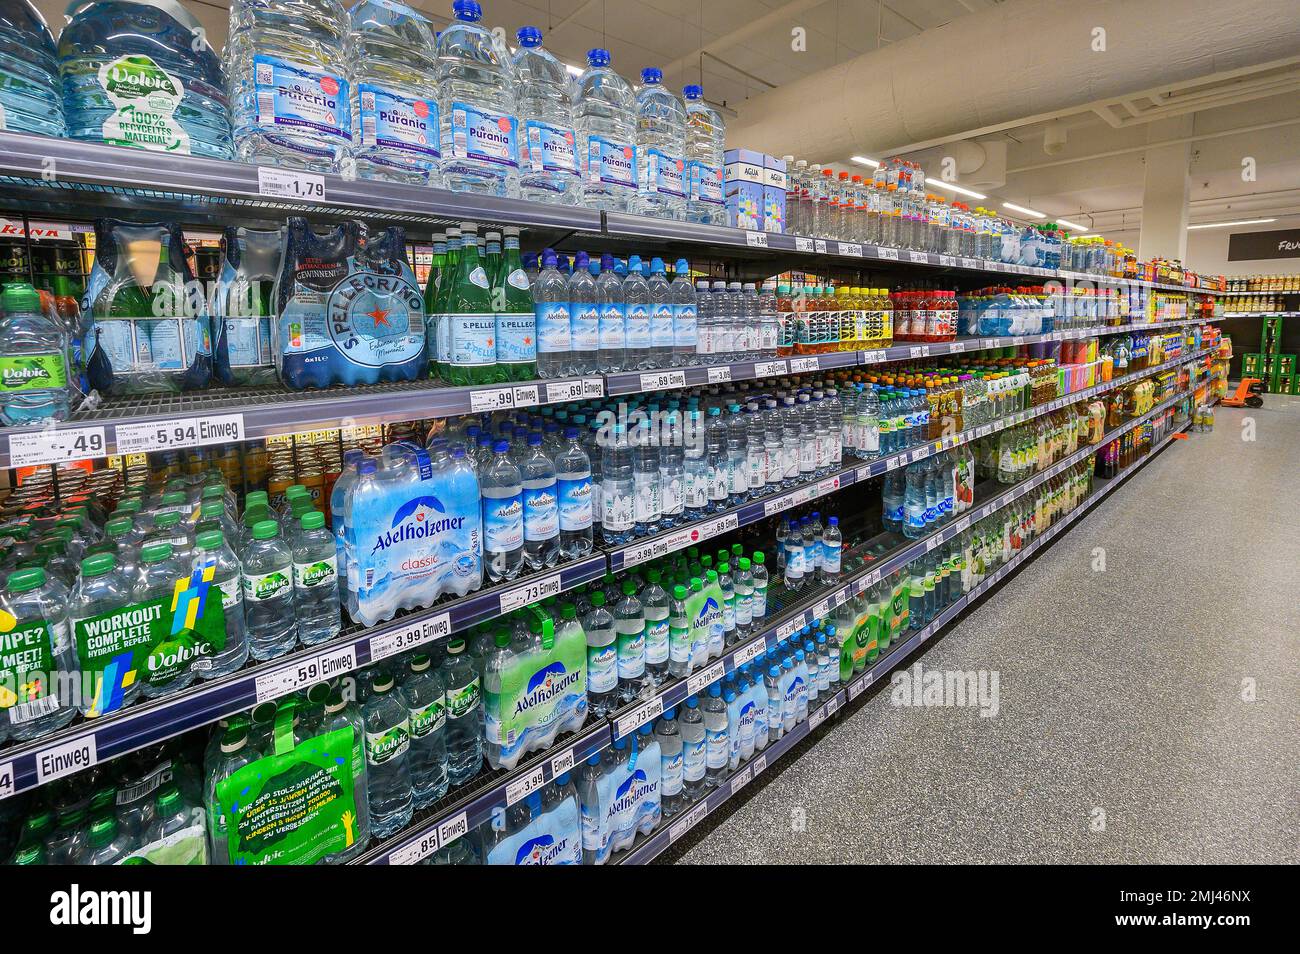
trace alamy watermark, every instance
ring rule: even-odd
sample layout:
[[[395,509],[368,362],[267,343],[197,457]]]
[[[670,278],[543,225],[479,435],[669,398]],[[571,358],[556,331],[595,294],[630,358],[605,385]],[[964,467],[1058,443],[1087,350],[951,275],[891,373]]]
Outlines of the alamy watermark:
[[[891,676],[890,704],[899,707],[963,707],[978,708],[981,719],[997,717],[1000,710],[1000,673],[996,670],[963,671],[959,670],[924,669],[918,661],[909,669],[900,669]]]

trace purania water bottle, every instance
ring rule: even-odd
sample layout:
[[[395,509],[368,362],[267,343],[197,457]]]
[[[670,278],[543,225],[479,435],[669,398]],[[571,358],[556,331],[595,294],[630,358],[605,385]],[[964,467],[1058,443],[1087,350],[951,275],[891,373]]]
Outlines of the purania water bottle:
[[[610,67],[610,53],[605,49],[592,49],[587,54],[588,67],[578,79],[574,115],[582,157],[582,204],[590,208],[614,212],[632,212],[637,198],[637,104],[631,86]]]
[[[512,59],[517,81],[518,116],[522,126],[520,140],[520,197],[573,206],[579,201],[581,184],[577,141],[574,123],[571,81],[565,66],[542,46],[542,33],[537,27],[525,26],[516,33],[520,44]]]
[[[637,146],[639,193],[636,211],[667,218],[683,219],[686,199],[686,112],[680,100],[662,84],[662,72],[656,68],[642,69],[642,86],[636,93],[637,115]]]
[[[477,0],[455,0],[452,6],[455,18],[438,36],[436,77],[439,90],[439,111],[442,130],[442,171],[445,186],[450,190],[516,198],[519,191],[519,151],[514,72],[504,45],[479,23],[483,12]]]
[[[232,159],[231,131],[221,62],[207,41],[205,30],[189,11],[169,0],[83,0],[68,7],[69,22],[60,35],[58,50],[62,80],[66,134],[69,138],[169,153],[223,159]],[[231,8],[232,25],[235,21],[236,2]]]
[[[345,61],[351,74],[351,121],[356,140],[354,163],[357,177],[440,186],[440,130],[434,35],[428,20],[420,13],[395,0],[362,0],[349,11],[350,24]]]
[[[320,172],[338,172],[345,161],[350,161],[356,141],[352,120],[351,85],[346,74],[346,43],[350,22],[341,1],[335,0],[233,0],[230,7],[230,28],[224,55],[226,78],[230,99],[236,157],[246,162],[311,169]]]
[[[59,137],[65,135],[64,118],[57,53],[52,35],[42,15],[29,0],[3,0],[0,4],[0,59],[0,129]]]
[[[726,211],[723,187],[723,161],[725,145],[725,126],[720,115],[704,101],[702,87],[698,85],[686,85],[683,90],[686,116],[686,145],[685,156],[687,164],[688,194],[686,206],[687,221],[717,225],[726,225]]]
[[[40,296],[33,286],[23,281],[6,285],[0,297],[0,422],[9,425],[31,425],[44,421],[65,419],[69,413],[70,401],[68,354],[68,337],[64,328],[43,313],[40,306]]]

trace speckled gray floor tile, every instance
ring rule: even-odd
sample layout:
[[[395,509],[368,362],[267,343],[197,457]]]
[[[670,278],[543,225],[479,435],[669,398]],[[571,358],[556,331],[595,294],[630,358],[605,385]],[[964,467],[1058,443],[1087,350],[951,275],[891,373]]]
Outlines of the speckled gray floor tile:
[[[677,863],[896,862],[1223,863],[1300,861],[1300,473],[1300,402],[1270,396],[1269,407],[1255,411],[1218,409],[1216,432],[1175,442],[941,639],[914,657],[928,669],[998,671],[1001,709],[995,718],[980,718],[978,709],[894,707],[886,683],[813,738],[671,853]],[[1242,441],[1243,418],[1254,418],[1257,440]],[[1255,680],[1256,701],[1242,701],[1244,680]],[[1105,572],[1092,570],[1097,548],[1104,548]]]

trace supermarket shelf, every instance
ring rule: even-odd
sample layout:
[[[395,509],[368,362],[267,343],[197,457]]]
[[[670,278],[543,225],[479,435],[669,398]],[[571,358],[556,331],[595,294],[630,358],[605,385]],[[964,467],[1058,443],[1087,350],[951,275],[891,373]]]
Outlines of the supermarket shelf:
[[[414,611],[370,628],[355,627],[336,639],[269,662],[253,665],[225,678],[199,684],[170,696],[130,707],[109,716],[81,722],[39,740],[0,751],[0,798],[36,787],[69,773],[64,766],[77,771],[248,709],[261,702],[280,698],[308,685],[345,674],[547,597],[600,578],[606,571],[605,555],[597,554],[544,573],[485,589],[425,610]]]
[[[298,392],[278,388],[218,389],[190,393],[112,398],[94,408],[76,411],[69,420],[52,426],[0,428],[0,467],[48,464],[143,451],[190,448],[324,428],[389,423],[429,417],[442,417],[671,389],[964,353],[980,350],[1141,331],[1168,330],[1206,322],[1199,318],[1159,324],[1139,324],[1059,331],[1040,335],[972,338],[947,342],[904,344],[874,350],[841,352],[726,365],[451,388],[426,380],[413,382]]]
[[[1300,296],[1300,290],[1293,290],[1291,291],[1228,291],[1217,293],[1229,297],[1252,296]]]
[[[652,861],[819,727],[826,720],[882,678],[991,589],[1013,574],[1040,549],[1065,530],[1128,477],[1147,463],[1189,425],[1185,423],[1166,436],[1141,459],[1098,488],[1082,503],[966,595],[954,602],[925,627],[912,634],[810,713],[809,718],[740,768],[701,801],[683,811],[676,820],[665,825],[649,836],[639,838],[636,844],[616,861],[620,864],[644,864]]]
[[[1300,316],[1300,311],[1279,311],[1257,312],[1250,311],[1246,312],[1224,312],[1215,319],[1248,318],[1287,317],[1295,317]]]

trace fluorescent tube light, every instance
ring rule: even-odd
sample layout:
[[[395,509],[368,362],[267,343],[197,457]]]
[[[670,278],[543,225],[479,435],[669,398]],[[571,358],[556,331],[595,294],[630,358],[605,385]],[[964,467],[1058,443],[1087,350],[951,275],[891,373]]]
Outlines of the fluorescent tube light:
[[[1188,230],[1203,229],[1267,223],[1275,222],[1276,218],[1259,218],[1261,219],[1241,220],[1215,223],[1199,224],[1186,226]]]
[[[1022,214],[1035,218],[1043,219],[1047,217],[1046,214],[1008,202],[1002,202],[1003,207]]]

